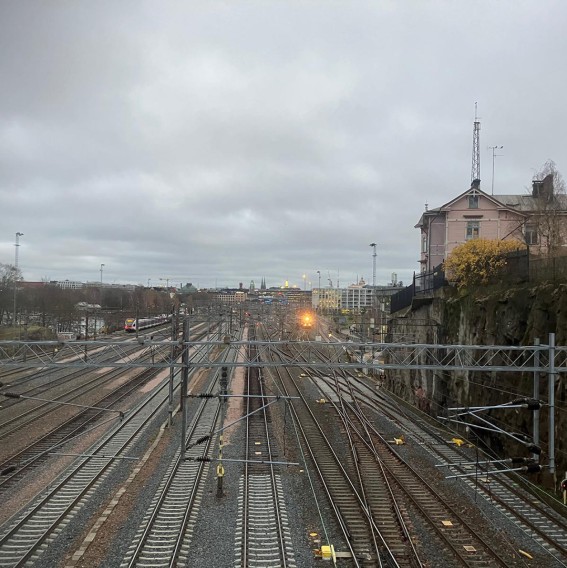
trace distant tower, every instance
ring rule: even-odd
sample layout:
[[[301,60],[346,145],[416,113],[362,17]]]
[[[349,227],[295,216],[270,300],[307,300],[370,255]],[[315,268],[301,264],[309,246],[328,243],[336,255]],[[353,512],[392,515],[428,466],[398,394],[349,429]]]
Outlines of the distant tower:
[[[253,280],[250,283],[250,285],[249,289],[251,292],[255,291],[255,284]]]
[[[477,104],[475,101],[475,119],[473,129],[473,141],[472,162],[471,179],[471,183],[475,180],[480,180],[480,121],[477,115]]]
[[[374,289],[375,285],[376,287],[376,255],[377,257],[376,248],[377,244],[376,243],[372,243],[368,246],[373,247],[373,256],[372,254],[373,260],[372,285]]]

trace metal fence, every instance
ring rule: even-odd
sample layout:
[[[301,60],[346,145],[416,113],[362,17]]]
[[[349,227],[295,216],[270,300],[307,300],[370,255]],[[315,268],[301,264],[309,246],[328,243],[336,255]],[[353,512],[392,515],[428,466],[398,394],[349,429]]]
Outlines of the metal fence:
[[[495,280],[508,283],[515,282],[537,282],[567,280],[567,254],[541,255],[530,254],[528,250],[510,252],[506,256],[506,266],[497,276]]]
[[[413,283],[391,297],[391,313],[394,313],[402,309],[411,305],[414,297],[424,296],[428,296],[435,290],[447,285],[442,263],[430,271],[418,274],[413,276]]]
[[[511,283],[557,281],[567,281],[567,252],[557,255],[535,255],[526,250],[519,250],[506,254],[506,267],[495,275],[492,283]],[[448,284],[445,275],[442,263],[431,271],[414,275],[412,284],[404,288],[391,297],[391,313],[394,313],[411,305],[415,297],[428,296],[434,291]]]

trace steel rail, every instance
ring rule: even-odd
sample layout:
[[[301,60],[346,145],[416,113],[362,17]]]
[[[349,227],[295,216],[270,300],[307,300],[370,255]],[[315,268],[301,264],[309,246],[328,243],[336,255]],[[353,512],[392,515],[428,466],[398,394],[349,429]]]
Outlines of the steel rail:
[[[99,484],[117,465],[113,459],[99,459],[95,457],[77,458],[74,465],[55,482],[22,514],[18,514],[15,518],[4,525],[5,529],[0,534],[0,566],[13,568],[25,565],[32,555],[41,552],[40,547],[46,543],[59,525],[76,507],[83,505],[85,496],[90,494]],[[128,449],[160,410],[164,407],[165,399],[158,400],[160,393],[168,387],[165,381],[162,386],[158,389],[121,423],[114,430],[105,440],[95,445],[92,453],[104,451],[104,455],[119,455]]]
[[[478,465],[478,475],[460,480],[484,498],[517,526],[524,526],[525,533],[556,561],[559,555],[567,560],[567,519],[534,500],[534,494],[521,486],[526,480],[519,475],[504,475],[492,476],[490,482],[485,479],[487,468],[482,465]],[[458,462],[463,459],[470,461],[471,455],[462,448],[448,442],[448,436],[442,437],[434,427],[415,416],[413,418],[404,414],[400,408],[393,408],[376,396],[372,396],[372,402],[366,403],[371,409],[398,422],[405,432],[410,432],[414,440],[419,442],[422,447],[438,460],[440,466],[444,465],[453,473],[470,473],[470,469],[460,466]],[[498,468],[498,464],[493,464],[493,468]],[[354,384],[352,379],[348,385]]]
[[[380,473],[382,482],[388,497],[386,503],[383,498],[375,499],[376,503],[372,508],[372,517],[380,522],[380,536],[387,551],[395,562],[404,563],[422,568],[424,565],[415,546],[402,511],[403,507],[395,493],[382,461],[375,458],[378,455],[366,422],[362,422],[363,434],[369,446],[357,444],[353,441],[357,457],[361,463],[361,467],[371,458],[366,474],[361,478],[370,485],[368,492],[376,488],[376,467]],[[345,428],[358,437],[362,434],[352,427],[352,423],[348,415],[352,404],[360,414],[362,412],[358,405],[358,401],[351,382],[347,382],[347,389],[350,399],[346,401],[341,394],[339,378],[335,373],[333,380],[341,406],[338,411]],[[385,534],[386,525],[390,511],[390,505],[394,512],[393,520],[401,529],[400,542],[392,541],[392,537]],[[332,404],[336,406],[332,400]]]
[[[238,561],[241,566],[266,568],[270,566],[285,568],[295,566],[290,540],[285,527],[284,511],[280,505],[282,498],[282,491],[275,472],[271,440],[272,434],[268,418],[268,411],[261,369],[248,368],[246,380],[246,395],[260,395],[246,398],[245,459],[242,498],[242,533],[241,556]],[[267,464],[253,463],[258,461],[257,454],[267,457]],[[257,351],[252,347],[249,353],[249,359],[256,359]],[[261,413],[255,413],[258,408],[262,409]],[[267,531],[267,527],[272,527],[272,531]],[[256,330],[250,330],[252,336]]]

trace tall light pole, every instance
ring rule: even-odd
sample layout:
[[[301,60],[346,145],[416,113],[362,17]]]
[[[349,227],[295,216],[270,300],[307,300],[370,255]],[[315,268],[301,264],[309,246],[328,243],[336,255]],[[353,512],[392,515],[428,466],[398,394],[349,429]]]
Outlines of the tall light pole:
[[[13,313],[13,325],[16,326],[17,301],[17,289],[18,271],[19,249],[20,244],[19,243],[19,237],[23,236],[24,234],[20,232],[15,232],[15,254],[14,277],[14,290]]]
[[[100,282],[102,288],[103,280],[103,268],[105,265],[106,264],[102,263],[100,265]]]
[[[488,148],[492,150],[492,176],[491,191],[491,195],[494,195],[494,183],[495,163],[495,157],[500,155],[495,154],[496,150],[503,149],[503,146],[493,146]]]
[[[169,280],[171,279],[167,278],[159,278],[160,281],[166,281],[166,288],[169,289]]]
[[[320,290],[321,286],[321,274],[320,270],[317,270],[318,278],[318,287]]]

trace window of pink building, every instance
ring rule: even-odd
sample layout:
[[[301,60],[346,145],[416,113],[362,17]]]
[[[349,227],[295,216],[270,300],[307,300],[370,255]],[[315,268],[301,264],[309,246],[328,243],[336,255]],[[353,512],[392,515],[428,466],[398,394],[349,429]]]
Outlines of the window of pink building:
[[[474,239],[479,238],[480,228],[480,222],[478,221],[469,221],[467,222],[466,233],[466,237],[465,235],[466,240],[470,240]]]

